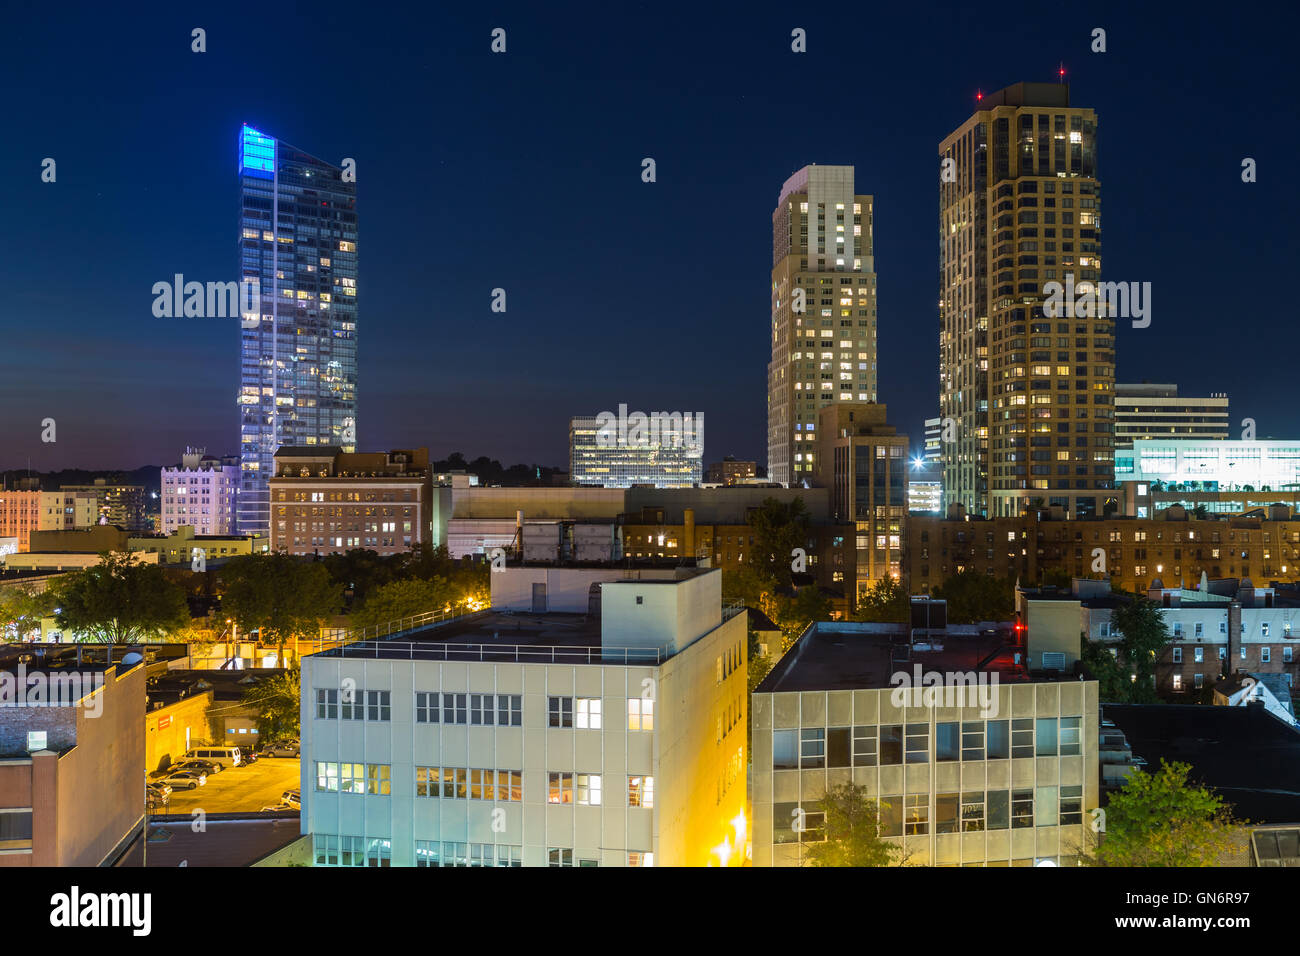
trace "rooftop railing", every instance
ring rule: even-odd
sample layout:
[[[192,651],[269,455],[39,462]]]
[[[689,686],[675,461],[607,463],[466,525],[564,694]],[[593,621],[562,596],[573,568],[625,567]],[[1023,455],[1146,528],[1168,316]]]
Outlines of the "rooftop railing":
[[[355,659],[400,659],[430,661],[455,661],[572,664],[591,664],[658,665],[666,658],[661,648],[607,648],[596,646],[519,644],[485,644],[450,642],[408,642],[381,640],[352,642],[323,652],[324,656],[334,656]]]

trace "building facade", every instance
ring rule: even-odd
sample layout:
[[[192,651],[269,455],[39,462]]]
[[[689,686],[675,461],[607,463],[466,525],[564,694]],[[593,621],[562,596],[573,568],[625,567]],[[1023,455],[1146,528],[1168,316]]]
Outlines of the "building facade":
[[[755,866],[806,866],[810,850],[827,839],[823,796],[839,785],[854,784],[876,803],[881,837],[896,848],[895,864],[949,866],[1075,865],[1086,842],[1091,809],[1099,805],[1098,683],[1028,671],[1008,626],[991,635],[975,627],[932,626],[919,629],[887,624],[816,623],[804,634],[753,693],[753,862]],[[918,690],[914,677],[937,675],[942,682],[931,690]]]
[[[823,407],[818,415],[813,483],[832,489],[832,506],[835,522],[853,525],[855,532],[857,578],[853,588],[856,603],[875,582],[887,576],[899,580],[908,501],[909,439],[887,423],[887,406],[872,403],[840,402]]]
[[[51,644],[35,645],[37,660],[27,664],[18,657],[31,658],[33,645],[23,644],[0,649],[0,867],[55,867],[143,866],[145,849],[144,742],[140,732],[144,719],[145,667],[142,655],[122,649],[101,648],[94,662],[82,647]],[[27,701],[37,687],[44,696],[39,704]]]
[[[600,417],[574,417],[569,426],[570,480],[573,484],[611,488],[626,488],[640,484],[663,488],[687,488],[700,484],[702,476],[702,427],[699,433],[683,421],[684,416],[653,412],[640,432],[634,422],[631,429],[607,428]]]
[[[493,611],[406,636],[408,641],[353,645],[306,657],[303,662],[302,824],[313,843],[316,866],[736,866],[745,859],[747,842],[745,763],[745,614],[724,615],[719,572],[687,572],[652,580],[610,580],[617,572],[512,568],[493,575]],[[600,613],[587,616],[594,600]]]
[[[179,467],[163,468],[161,474],[161,531],[169,535],[180,527],[188,525],[198,534],[227,536],[236,533],[236,506],[240,483],[240,468],[238,457],[219,458],[205,455],[203,449],[188,448]]]
[[[1177,384],[1117,384],[1115,391],[1115,449],[1131,448],[1135,440],[1174,439],[1216,442],[1229,438],[1229,403],[1227,393],[1216,393],[1204,398],[1179,396]]]
[[[1021,83],[982,98],[974,114],[940,143],[940,422],[952,422],[953,440],[941,442],[945,504],[961,504],[971,515],[1016,515],[1038,498],[1081,517],[1103,513],[1113,485],[1114,318],[1103,307],[1075,317],[1075,308],[1045,311],[1050,283],[1097,283],[1100,277],[1100,188],[1097,169],[1097,117],[1092,109],[1070,106],[1068,84]]]
[[[433,486],[427,448],[379,453],[348,453],[337,447],[283,447],[275,454],[275,476],[270,483],[272,506],[271,550],[302,556],[335,553],[361,548],[385,555],[404,553],[430,541]]]
[[[1083,578],[1102,576],[1124,592],[1144,593],[1156,577],[1166,581],[1195,581],[1204,573],[1213,579],[1236,578],[1288,582],[1300,581],[1300,519],[1276,520],[1254,517],[1174,520],[1172,509],[1153,519],[1114,518],[1072,522],[1035,511],[1019,517],[969,521],[912,515],[909,519],[909,530],[904,557],[904,576],[912,593],[930,593],[948,578],[967,570],[1035,585],[1048,573]]]
[[[93,495],[96,501],[97,513],[95,523],[114,525],[130,531],[141,532],[153,530],[147,511],[147,492],[144,486],[115,482],[108,479],[97,479],[90,485],[64,485],[61,490],[64,494],[79,497],[83,495]]]
[[[740,461],[731,456],[726,456],[723,461],[710,464],[706,471],[706,482],[712,484],[729,485],[743,484],[756,478],[757,472],[757,462],[751,461]]]
[[[30,551],[30,535],[37,531],[78,529],[92,527],[99,519],[99,499],[93,492],[65,490],[56,491],[21,490],[17,491],[0,491],[0,538],[14,538],[18,554]]]
[[[787,486],[810,483],[816,460],[816,430],[819,411],[828,404],[845,401],[874,402],[877,396],[876,274],[874,264],[873,196],[855,192],[854,167],[810,165],[793,174],[783,185],[773,215],[773,252],[771,282],[771,360],[768,367],[768,480]]]
[[[1291,509],[1300,508],[1300,441],[1253,440],[1137,439],[1130,447],[1116,452],[1115,479],[1121,489],[1126,512],[1148,518],[1177,504],[1192,512],[1203,507],[1205,512],[1230,514],[1281,505]]]
[[[270,528],[269,480],[274,473],[273,455],[280,446],[337,446],[350,453],[356,445],[358,281],[356,187],[344,170],[245,125],[241,128],[239,145],[240,229],[240,280],[257,282],[261,313],[241,320],[241,359],[239,388],[241,483],[237,517],[240,533],[268,536]]]

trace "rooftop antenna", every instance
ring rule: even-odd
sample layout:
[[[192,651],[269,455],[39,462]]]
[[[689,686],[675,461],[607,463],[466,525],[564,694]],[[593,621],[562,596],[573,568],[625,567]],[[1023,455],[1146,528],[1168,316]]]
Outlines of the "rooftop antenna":
[[[1061,61],[1059,65],[1058,72],[1058,82],[1062,84],[1064,83],[1065,69],[1063,65],[1063,61]]]
[[[976,99],[977,103],[978,102],[982,101],[983,96],[982,89],[977,88]]]

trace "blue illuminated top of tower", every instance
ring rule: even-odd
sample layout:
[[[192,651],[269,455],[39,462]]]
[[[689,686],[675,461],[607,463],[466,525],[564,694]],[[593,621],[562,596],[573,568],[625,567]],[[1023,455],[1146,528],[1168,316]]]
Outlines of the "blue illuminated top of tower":
[[[274,175],[275,168],[276,140],[245,124],[241,132],[241,144],[242,170],[245,174],[270,178]]]

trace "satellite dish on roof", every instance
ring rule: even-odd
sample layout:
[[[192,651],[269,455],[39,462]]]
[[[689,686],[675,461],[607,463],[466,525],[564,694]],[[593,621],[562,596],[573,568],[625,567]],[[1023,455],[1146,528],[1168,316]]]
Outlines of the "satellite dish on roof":
[[[129,669],[143,662],[144,658],[142,654],[136,651],[132,651],[124,655],[120,663],[122,669]]]

